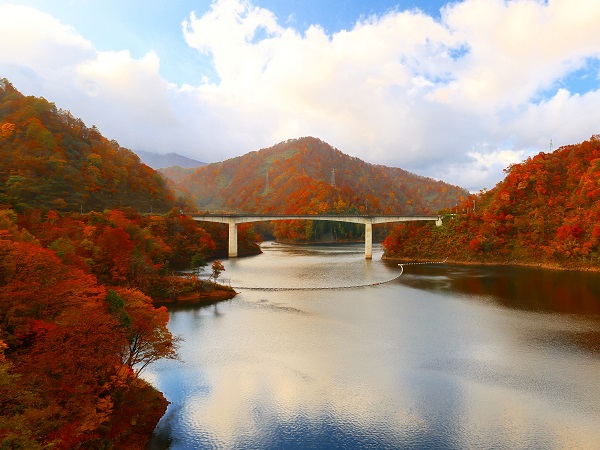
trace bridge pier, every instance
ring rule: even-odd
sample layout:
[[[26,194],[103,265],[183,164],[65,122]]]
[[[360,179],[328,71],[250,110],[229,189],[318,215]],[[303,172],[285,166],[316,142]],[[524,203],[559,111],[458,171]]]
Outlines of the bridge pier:
[[[228,257],[233,258],[238,256],[238,252],[237,225],[233,220],[229,222],[228,245]]]
[[[365,224],[365,259],[372,259],[372,223],[368,222],[366,223]]]
[[[233,258],[238,257],[238,240],[237,223],[243,223],[278,220],[314,220],[337,221],[351,223],[358,223],[365,224],[365,259],[372,259],[372,228],[373,224],[414,221],[435,221],[437,226],[442,226],[442,216],[411,216],[387,215],[375,216],[353,215],[324,216],[316,215],[246,215],[224,214],[215,215],[207,214],[193,214],[193,219],[197,221],[204,221],[222,223],[227,223],[229,226],[228,243],[228,257]]]

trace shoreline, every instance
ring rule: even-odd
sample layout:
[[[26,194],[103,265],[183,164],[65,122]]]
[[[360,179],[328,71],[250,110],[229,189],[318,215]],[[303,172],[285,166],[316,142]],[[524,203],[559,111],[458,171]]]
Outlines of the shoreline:
[[[449,264],[471,266],[487,266],[510,267],[521,267],[534,268],[546,270],[568,271],[585,272],[600,273],[600,267],[567,267],[549,263],[530,263],[511,261],[507,262],[489,261],[474,261],[454,260],[449,258],[444,263]],[[432,262],[430,258],[407,258],[389,257],[384,254],[381,259],[384,261],[396,263],[405,263],[420,262],[418,263]]]
[[[180,295],[179,295],[174,299],[167,299],[154,302],[156,306],[164,306],[168,307],[177,306],[205,306],[234,298],[239,293],[232,289],[216,289],[209,292],[192,292]]]
[[[157,425],[164,415],[170,402],[166,398],[163,392],[145,380],[141,379],[143,386],[143,391],[147,394],[142,398],[148,402],[148,407],[144,416],[145,420],[142,424],[132,423],[129,434],[122,443],[129,448],[146,448],[151,440]],[[238,294],[234,289],[218,289],[208,292],[192,292],[178,296],[174,299],[155,301],[153,303],[155,307],[165,306],[168,310],[208,306],[231,299]],[[134,417],[137,419],[141,414],[138,414]]]

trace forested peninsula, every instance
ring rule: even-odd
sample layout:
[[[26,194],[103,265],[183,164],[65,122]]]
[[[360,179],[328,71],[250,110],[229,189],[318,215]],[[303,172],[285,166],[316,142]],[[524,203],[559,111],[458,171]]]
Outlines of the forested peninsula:
[[[560,269],[600,270],[600,136],[596,135],[581,143],[562,147],[550,153],[541,153],[519,164],[507,167],[505,179],[492,189],[469,197],[455,208],[443,210],[444,219],[441,227],[418,223],[397,226],[384,241],[384,258],[396,260],[447,260],[462,263],[527,265]]]

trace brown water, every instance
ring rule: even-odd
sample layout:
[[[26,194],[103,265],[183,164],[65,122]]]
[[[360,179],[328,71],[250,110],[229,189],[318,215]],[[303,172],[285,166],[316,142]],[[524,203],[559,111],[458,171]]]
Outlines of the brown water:
[[[236,289],[241,293],[231,301],[208,307],[172,311],[169,328],[186,339],[181,351],[183,363],[170,361],[154,364],[145,375],[172,403],[156,429],[151,449],[238,448],[242,449],[317,448],[511,448],[600,448],[600,275],[524,269],[465,267],[445,265],[405,266],[402,276],[390,283],[356,289],[267,291]],[[311,288],[382,283],[399,275],[399,266],[379,261],[380,251],[372,261],[365,261],[361,245],[297,247],[267,244],[262,255],[225,262],[225,275],[234,286]]]

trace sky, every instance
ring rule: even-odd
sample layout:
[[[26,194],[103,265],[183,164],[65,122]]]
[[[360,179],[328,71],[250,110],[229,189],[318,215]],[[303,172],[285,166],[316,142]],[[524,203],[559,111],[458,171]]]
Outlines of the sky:
[[[210,164],[294,138],[312,135],[351,155],[374,164],[389,165],[467,188],[473,192],[494,187],[504,176],[503,169],[538,153],[586,140],[600,131],[600,2],[596,0],[467,0],[459,1],[315,0],[36,0],[0,1],[0,73],[25,95],[42,96],[128,148],[159,153],[175,152]]]

